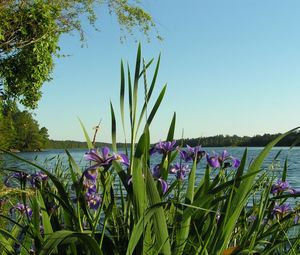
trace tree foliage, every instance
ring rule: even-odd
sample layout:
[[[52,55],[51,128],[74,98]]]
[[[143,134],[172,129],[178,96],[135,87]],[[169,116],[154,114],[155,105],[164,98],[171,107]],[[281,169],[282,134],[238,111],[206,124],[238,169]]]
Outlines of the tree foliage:
[[[0,148],[7,150],[13,150],[28,151],[39,150],[46,147],[49,139],[48,132],[47,128],[44,127],[40,128],[36,120],[34,120],[31,113],[27,111],[21,111],[17,108],[15,103],[10,102],[9,106],[5,106],[3,110],[3,114],[0,118]]]
[[[279,133],[277,134],[270,134],[256,135],[251,137],[249,136],[243,136],[243,137],[235,135],[230,136],[228,135],[220,135],[205,137],[193,138],[183,139],[182,143],[185,145],[195,146],[200,144],[204,147],[224,147],[231,146],[254,147],[263,147],[272,141],[281,134]],[[283,138],[276,146],[289,146],[295,142],[299,138],[300,132],[292,132],[292,133]]]
[[[147,35],[154,26],[154,22],[149,14],[139,7],[138,1],[116,0],[96,1],[98,0],[79,0],[69,1],[55,0],[51,1],[41,0],[8,0],[0,2],[0,87],[2,95],[2,99],[8,100],[12,98],[17,99],[20,103],[29,108],[33,109],[37,107],[37,103],[41,96],[41,88],[44,82],[50,80],[54,65],[53,60],[54,56],[58,56],[59,48],[58,42],[61,35],[75,30],[80,33],[81,41],[84,42],[84,31],[81,24],[82,16],[86,16],[89,20],[90,24],[94,26],[96,19],[96,11],[97,5],[102,7],[106,5],[110,13],[115,15],[120,25],[121,31],[133,34],[135,27],[143,33]]]

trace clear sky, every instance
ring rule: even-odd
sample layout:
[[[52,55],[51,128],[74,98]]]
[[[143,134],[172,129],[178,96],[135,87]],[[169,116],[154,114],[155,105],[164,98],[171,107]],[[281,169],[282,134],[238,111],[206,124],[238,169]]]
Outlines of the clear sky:
[[[120,60],[128,61],[133,70],[137,46],[136,40],[142,42],[142,52],[146,59],[162,55],[161,66],[158,79],[156,96],[166,82],[168,86],[166,95],[151,128],[151,141],[164,140],[174,111],[177,115],[176,137],[180,139],[183,129],[185,138],[224,134],[250,135],[283,132],[300,125],[299,111],[300,107],[300,0],[188,0],[184,1],[164,0],[142,1],[143,7],[152,14],[160,34],[165,39],[161,42],[154,38],[148,44],[142,34],[136,33],[134,38],[130,38],[121,45],[120,40],[120,31],[115,19],[107,14],[106,10],[101,10],[98,23],[101,31],[97,32],[86,25],[88,47],[81,49],[78,36],[63,36],[60,45],[62,54],[69,54],[69,57],[57,59],[52,81],[43,86],[43,97],[36,112],[36,117],[41,126],[48,127],[50,138],[62,140],[84,140],[77,116],[84,122],[91,135],[97,122],[102,119],[102,129],[97,141],[111,141],[109,103],[111,99],[115,107],[118,125],[120,126],[119,109]],[[123,141],[122,133],[118,132],[117,137],[118,141]]]

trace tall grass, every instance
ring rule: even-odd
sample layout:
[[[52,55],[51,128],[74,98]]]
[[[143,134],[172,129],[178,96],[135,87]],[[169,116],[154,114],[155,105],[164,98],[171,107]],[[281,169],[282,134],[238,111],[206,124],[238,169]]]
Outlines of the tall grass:
[[[217,254],[298,254],[300,250],[299,213],[300,209],[296,201],[300,195],[286,182],[287,160],[282,170],[282,175],[276,183],[273,171],[262,168],[262,163],[274,145],[293,130],[281,135],[265,147],[255,160],[247,163],[247,149],[240,160],[224,151],[221,155],[210,155],[202,150],[200,146],[184,148],[174,140],[176,114],[172,118],[165,140],[151,146],[149,130],[166,92],[166,86],[163,86],[157,98],[152,100],[161,59],[146,62],[142,57],[140,44],[137,53],[135,69],[132,76],[129,65],[126,69],[121,61],[120,103],[121,123],[127,148],[125,154],[119,153],[116,142],[117,121],[113,104],[110,104],[111,115],[112,151],[107,148],[94,148],[86,130],[80,121],[89,149],[85,156],[91,163],[87,169],[81,169],[67,150],[69,164],[67,173],[59,168],[59,162],[53,172],[38,164],[24,159],[15,154],[7,153],[36,169],[36,173],[25,173],[16,169],[1,169],[7,173],[6,186],[1,186],[0,199],[0,254],[171,254],[197,254],[206,255]],[[203,178],[198,182],[195,175],[200,163],[206,166]],[[126,94],[128,99],[129,124],[130,130],[126,130],[125,110]],[[141,109],[139,109],[138,96],[141,88],[144,95]],[[160,164],[153,165],[152,154],[160,155]],[[146,71],[155,64],[153,76],[150,81]],[[296,207],[292,208],[286,203],[292,199]],[[7,188],[13,180],[18,183]],[[130,142],[126,140],[126,134],[130,134]]]

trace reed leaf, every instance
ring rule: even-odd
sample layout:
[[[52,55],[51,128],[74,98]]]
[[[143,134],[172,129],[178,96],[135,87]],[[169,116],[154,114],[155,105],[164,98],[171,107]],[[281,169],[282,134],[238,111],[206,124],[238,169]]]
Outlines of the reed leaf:
[[[15,236],[15,235],[8,231],[2,228],[0,228],[0,237],[3,237],[3,238],[0,239],[0,241],[3,241],[2,245],[0,245],[0,247],[5,244],[5,248],[7,248],[8,252],[13,247],[13,243],[16,243],[22,247],[23,247],[23,245]],[[28,255],[29,254],[30,254],[29,250],[25,249]],[[5,237],[6,237],[11,240],[10,241],[9,243],[8,240]],[[8,253],[10,254],[14,254],[14,252],[12,253]],[[3,249],[2,251],[4,251]]]
[[[14,249],[13,248],[5,237],[1,232],[1,228],[0,230],[0,245],[1,255],[9,255],[14,253]]]
[[[157,77],[160,63],[160,54],[157,62],[155,71],[153,76],[152,81],[146,96],[148,102],[151,98],[152,94],[155,87]],[[146,102],[144,102],[141,112],[138,122],[137,127],[137,131],[139,128],[143,118],[146,111],[146,110],[148,103]],[[148,66],[147,64],[146,68],[146,70]]]
[[[145,187],[145,183],[143,170],[144,168],[143,161],[144,149],[146,145],[147,141],[145,134],[143,134],[140,138],[135,151],[132,176],[133,194],[133,200],[135,209],[136,223],[139,219],[139,218],[143,216],[146,204]]]
[[[146,70],[150,67],[154,60],[154,58],[153,58],[145,65],[145,69],[144,67],[143,69],[140,73],[139,77],[140,79],[142,75],[144,75],[145,70]]]
[[[123,128],[124,131],[125,129],[125,124],[124,109],[124,105],[125,89],[125,75],[123,62],[121,59],[121,73],[120,90],[120,108],[121,120]]]
[[[155,211],[152,218],[155,238],[155,244],[156,250],[158,254],[164,254],[166,255],[171,254],[171,249],[168,231],[166,220],[163,208],[162,207],[158,207]],[[146,174],[146,184],[147,196],[149,201],[149,205],[152,206],[161,203],[161,200],[154,181],[152,175],[149,170],[148,168],[145,174]]]
[[[128,63],[127,64],[127,72],[128,88],[128,94],[129,110],[130,116],[131,130],[133,127],[133,100],[132,89],[131,76],[130,69]]]
[[[111,124],[112,143],[112,148],[115,153],[117,151],[116,140],[116,122],[115,115],[112,103],[110,102],[111,118],[112,123]]]
[[[189,235],[190,229],[191,220],[191,216],[183,218],[185,219],[181,221],[180,226],[178,230],[178,232],[176,236],[176,251],[175,253],[179,255],[183,254],[186,243]],[[187,190],[185,196],[185,203],[188,204],[193,204],[194,196],[195,179],[196,175],[196,173],[197,163],[196,158],[193,163],[193,166],[189,175],[188,181],[188,185]]]
[[[80,244],[82,244],[86,251],[86,252],[90,252],[90,254],[102,254],[102,252],[99,247],[95,239],[94,239],[87,233],[79,233],[67,230],[60,230],[62,231],[57,231],[52,234],[48,237],[44,243],[44,244],[43,248],[39,254],[40,255],[49,255],[53,253],[58,247],[60,244],[64,243],[64,245],[69,244],[70,244],[75,241],[77,242],[80,241],[79,245]],[[60,253],[64,252],[61,249]]]
[[[121,73],[120,90],[120,108],[121,120],[122,126],[125,142],[126,155],[127,153],[128,155],[127,146],[126,136],[125,121],[124,105],[125,91],[125,74],[123,61],[121,59]]]
[[[166,89],[166,85],[165,85],[159,95],[153,107],[147,120],[147,124],[146,125],[150,126],[151,123],[161,103],[165,93]]]
[[[155,212],[156,208],[157,207],[151,207],[153,208],[148,208],[145,212],[144,216],[138,220],[134,227],[133,228],[129,241],[127,248],[126,255],[130,255],[134,252],[139,241],[144,231],[145,227],[145,225],[147,225]]]
[[[176,113],[174,112],[171,123],[169,129],[167,137],[167,141],[173,141],[174,137],[175,128],[176,122]]]
[[[45,236],[46,236],[53,233],[53,229],[51,223],[50,218],[47,212],[45,204],[41,193],[39,192],[41,191],[37,191],[37,200],[40,206],[41,210],[41,218]]]
[[[135,69],[134,81],[133,94],[133,123],[135,127],[136,113],[137,109],[138,95],[138,84],[140,71],[141,63],[141,45],[139,42],[137,53]]]
[[[78,118],[79,121],[84,134],[84,136],[88,146],[88,150],[89,149],[95,148],[94,147],[91,141],[84,125],[82,121]]]

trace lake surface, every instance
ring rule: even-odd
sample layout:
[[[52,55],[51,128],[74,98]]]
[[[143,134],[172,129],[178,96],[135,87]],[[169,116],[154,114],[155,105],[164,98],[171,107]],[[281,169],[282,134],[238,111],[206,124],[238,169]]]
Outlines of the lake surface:
[[[284,163],[285,158],[288,157],[288,167],[287,178],[293,188],[300,190],[300,147],[295,147],[291,149],[287,147],[274,147],[266,159],[263,165],[267,170],[277,153],[282,151],[275,164],[274,173],[280,176]],[[57,159],[60,159],[67,169],[67,156],[64,150],[60,150],[51,150],[39,152],[22,152],[15,154],[25,159],[36,162],[51,171]],[[5,168],[16,168],[28,172],[34,171],[34,168],[23,162],[5,154],[0,154],[0,164]],[[69,151],[75,160],[83,169],[89,164],[84,158],[84,153],[88,150],[82,149],[71,149]],[[263,147],[253,147],[248,149],[248,163],[258,155],[262,151]],[[232,156],[241,159],[245,148],[237,147],[231,148],[227,148],[227,150]],[[206,162],[204,158],[197,169],[197,179],[200,179],[203,175]],[[210,154],[214,151],[220,153],[225,149],[219,147],[217,148],[202,148]],[[151,164],[154,165],[160,162],[160,155],[154,154],[151,160]]]

